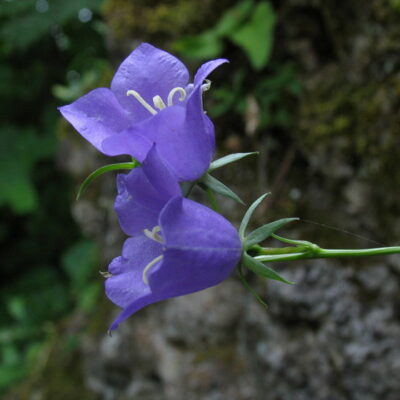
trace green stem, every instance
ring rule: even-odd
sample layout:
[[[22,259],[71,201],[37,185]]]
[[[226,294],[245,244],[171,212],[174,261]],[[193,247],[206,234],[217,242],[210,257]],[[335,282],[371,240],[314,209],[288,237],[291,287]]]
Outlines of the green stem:
[[[400,246],[387,247],[367,249],[326,249],[316,246],[313,248],[306,249],[303,247],[297,246],[299,247],[290,247],[275,249],[261,248],[262,250],[258,252],[259,256],[253,257],[257,260],[262,262],[269,261],[286,261],[307,259],[326,258],[355,257],[395,254],[400,253]],[[276,250],[280,250],[280,252],[276,252]]]

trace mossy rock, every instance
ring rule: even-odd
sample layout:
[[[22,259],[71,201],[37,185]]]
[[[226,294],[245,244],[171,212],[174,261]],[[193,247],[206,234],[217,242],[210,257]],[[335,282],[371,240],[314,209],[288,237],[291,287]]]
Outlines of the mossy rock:
[[[117,40],[138,39],[145,37],[147,40],[156,42],[165,40],[178,38],[182,35],[191,34],[195,34],[215,24],[222,14],[225,9],[233,3],[227,0],[171,0],[162,2],[155,0],[107,0],[104,5],[103,10],[103,14],[110,29],[112,37]]]

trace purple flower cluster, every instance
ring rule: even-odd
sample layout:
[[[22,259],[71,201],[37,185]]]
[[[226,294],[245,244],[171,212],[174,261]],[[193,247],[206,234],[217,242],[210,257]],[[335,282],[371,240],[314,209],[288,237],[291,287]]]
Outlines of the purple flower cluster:
[[[218,66],[225,63],[225,59],[212,60],[202,65],[195,75],[193,83],[189,83],[189,75],[185,66],[173,56],[148,44],[141,44],[122,62],[113,79],[110,88],[97,88],[71,104],[60,108],[62,114],[82,136],[103,153],[110,156],[128,154],[141,163],[140,167],[134,168],[127,174],[118,174],[117,181],[118,193],[115,206],[121,228],[129,237],[123,246],[122,255],[114,259],[109,266],[105,285],[107,296],[123,310],[111,326],[111,331],[132,314],[151,303],[201,290],[219,283],[228,277],[240,259],[242,251],[242,243],[235,228],[223,217],[205,206],[183,197],[179,183],[198,180],[208,169],[215,150],[214,126],[203,110],[202,94],[211,84],[205,79]]]

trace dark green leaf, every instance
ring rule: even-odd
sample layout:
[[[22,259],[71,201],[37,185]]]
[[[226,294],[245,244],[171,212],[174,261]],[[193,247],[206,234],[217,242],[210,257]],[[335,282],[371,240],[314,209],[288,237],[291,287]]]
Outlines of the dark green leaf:
[[[229,188],[221,182],[209,174],[207,172],[201,179],[199,182],[200,184],[225,197],[231,198],[232,199],[244,205],[245,203],[241,200],[239,196],[237,195]]]
[[[266,266],[261,262],[248,255],[248,254],[244,252],[242,260],[244,265],[256,274],[265,278],[279,281],[288,284],[293,284],[293,283],[280,276],[277,272]]]
[[[250,219],[252,215],[257,207],[264,199],[269,193],[266,193],[261,196],[254,202],[253,203],[246,212],[239,228],[239,234],[243,241],[245,235],[245,231],[248,225]]]
[[[249,152],[245,153],[236,153],[225,156],[219,159],[212,162],[209,167],[208,172],[212,172],[216,169],[239,160],[248,156],[252,155],[259,154],[259,152]]]
[[[128,169],[132,169],[138,166],[140,164],[139,163],[135,161],[133,162],[110,164],[99,168],[93,172],[84,180],[79,189],[78,193],[76,197],[76,200],[78,200],[95,178],[107,172],[111,171]]]
[[[258,70],[264,67],[268,61],[272,50],[273,40],[273,33],[276,21],[276,15],[270,3],[265,1],[258,4],[249,22],[241,28],[232,33],[230,37],[233,42],[244,50],[254,68]]]
[[[264,225],[256,229],[249,234],[245,239],[245,245],[246,249],[253,245],[261,242],[272,235],[276,231],[285,225],[291,222],[300,219],[298,218],[284,218]]]

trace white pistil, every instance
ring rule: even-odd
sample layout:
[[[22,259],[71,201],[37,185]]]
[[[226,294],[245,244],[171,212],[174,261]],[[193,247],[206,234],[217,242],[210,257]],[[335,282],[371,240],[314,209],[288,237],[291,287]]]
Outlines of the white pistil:
[[[160,110],[166,108],[166,105],[162,99],[159,95],[157,95],[153,97],[153,100],[154,106]]]
[[[144,232],[145,236],[152,240],[156,241],[162,244],[164,243],[163,238],[157,233],[161,231],[161,227],[159,226],[154,226],[152,230],[151,231],[148,229],[144,229]]]
[[[154,115],[157,114],[157,111],[148,103],[143,98],[137,91],[133,90],[128,90],[126,94],[128,96],[132,95],[133,96],[138,100],[140,104],[144,106],[150,113]]]
[[[148,279],[147,276],[148,271],[157,263],[161,260],[163,259],[163,255],[160,255],[148,263],[145,267],[142,274],[142,278],[144,283],[148,285],[149,285]]]
[[[179,101],[184,101],[186,97],[186,92],[184,88],[180,87],[175,87],[175,88],[171,90],[168,96],[167,102],[168,106],[172,106],[173,104],[173,100],[174,96],[176,93],[180,93]]]

